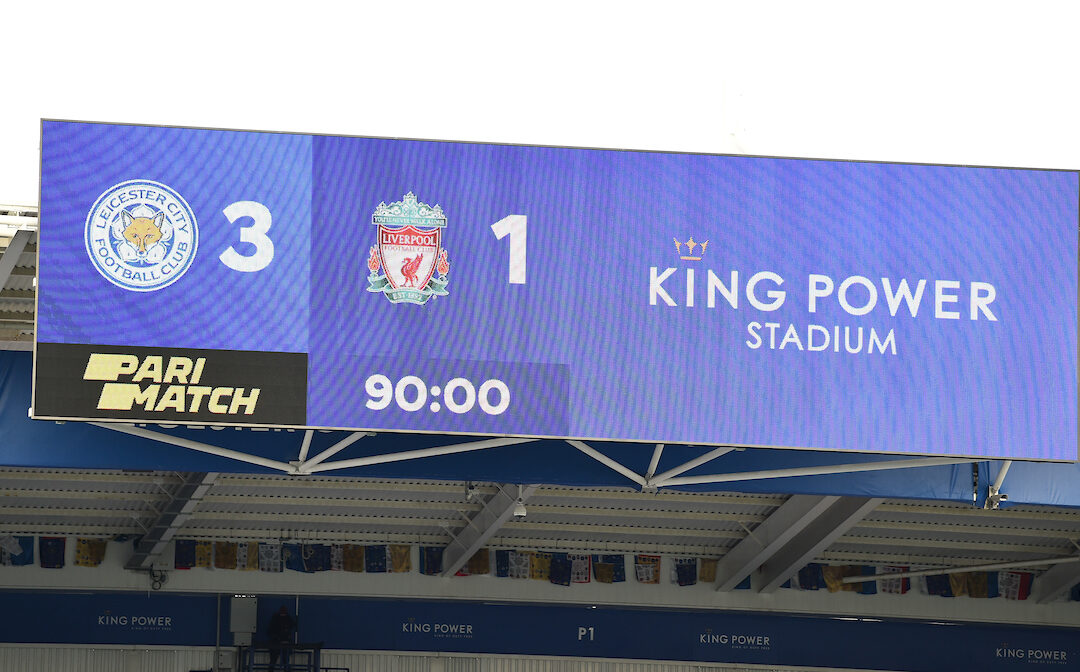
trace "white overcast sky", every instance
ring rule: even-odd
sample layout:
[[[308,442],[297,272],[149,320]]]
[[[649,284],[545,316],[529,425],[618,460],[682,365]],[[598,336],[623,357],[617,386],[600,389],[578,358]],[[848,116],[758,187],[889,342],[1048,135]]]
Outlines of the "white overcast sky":
[[[0,11],[0,204],[37,204],[39,118],[53,118],[520,143],[1080,169],[1080,2],[682,2],[432,2],[325,3],[143,2],[5,2]]]

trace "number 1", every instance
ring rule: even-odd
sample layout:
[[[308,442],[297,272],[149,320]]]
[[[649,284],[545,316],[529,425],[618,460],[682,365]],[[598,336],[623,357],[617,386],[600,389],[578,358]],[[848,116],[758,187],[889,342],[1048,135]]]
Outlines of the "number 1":
[[[496,237],[500,240],[509,235],[510,239],[509,270],[509,284],[526,284],[527,215],[509,215],[490,226]]]

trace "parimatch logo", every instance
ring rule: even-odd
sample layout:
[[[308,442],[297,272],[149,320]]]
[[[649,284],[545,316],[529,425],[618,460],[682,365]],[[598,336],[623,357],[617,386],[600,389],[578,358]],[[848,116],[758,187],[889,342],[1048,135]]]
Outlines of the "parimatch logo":
[[[307,353],[298,353],[112,345],[37,343],[33,417],[52,419],[108,419],[123,422],[215,423],[281,427],[304,427],[307,419]]]
[[[145,411],[158,413],[166,411],[196,414],[204,407],[210,413],[222,415],[254,414],[261,392],[260,388],[200,385],[206,366],[206,358],[151,355],[141,358],[132,354],[91,353],[82,378],[88,381],[104,381],[96,409],[131,411],[137,404]]]

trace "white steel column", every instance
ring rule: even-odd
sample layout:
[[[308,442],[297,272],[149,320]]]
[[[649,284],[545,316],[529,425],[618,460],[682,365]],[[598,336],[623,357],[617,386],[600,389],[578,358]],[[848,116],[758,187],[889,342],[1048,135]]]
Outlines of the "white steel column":
[[[650,481],[655,473],[665,445],[662,443],[658,443],[655,447],[648,469],[645,475],[646,481]]]
[[[668,484],[668,481],[675,476],[736,450],[736,448],[727,446],[717,448],[658,475],[653,478],[649,479],[649,485],[657,487],[661,487]]]
[[[861,472],[959,464],[967,464],[981,460],[948,458],[916,458],[914,459],[886,460],[875,462],[848,464],[815,466],[759,471],[671,478],[657,485],[665,487],[683,485],[732,482],[749,480]]]
[[[286,463],[215,446],[187,439],[176,437],[131,425],[93,422],[89,424],[106,429],[174,445],[196,451],[215,455],[279,470],[288,473],[296,473],[296,468],[292,465]]]
[[[299,471],[304,474],[359,467],[377,464],[473,451],[531,442],[536,439],[504,438],[500,439],[491,439],[445,446],[428,448],[355,458],[320,464]]]
[[[631,480],[641,486],[647,486],[645,478],[620,463],[605,455],[583,442],[575,440],[568,440],[567,442],[580,451]]]
[[[301,445],[300,451],[298,456],[297,463],[303,463],[307,458],[310,449],[310,445],[313,438],[314,430],[306,430]]]
[[[343,450],[365,436],[372,436],[375,434],[364,432],[354,432],[317,455],[301,463],[297,468],[300,473],[307,473],[313,467]],[[305,437],[306,446],[309,447],[310,441]]]
[[[1007,474],[1012,464],[1012,460],[1005,460],[1002,464],[994,482],[988,488],[987,497],[983,507],[986,509],[998,509],[1001,502],[1007,500],[1008,496],[1000,492]]]

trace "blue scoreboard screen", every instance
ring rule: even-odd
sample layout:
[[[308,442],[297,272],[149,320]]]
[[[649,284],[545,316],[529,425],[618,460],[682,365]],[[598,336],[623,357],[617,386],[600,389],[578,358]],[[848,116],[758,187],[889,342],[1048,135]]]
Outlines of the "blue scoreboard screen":
[[[1077,266],[1080,193],[1079,172],[552,148],[44,121],[42,135],[38,310],[33,416],[39,418],[352,429],[617,440],[1059,460],[1077,460]]]

